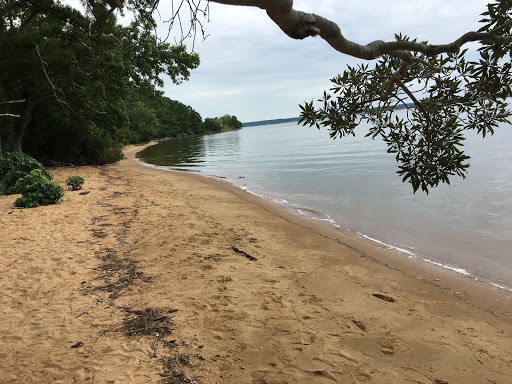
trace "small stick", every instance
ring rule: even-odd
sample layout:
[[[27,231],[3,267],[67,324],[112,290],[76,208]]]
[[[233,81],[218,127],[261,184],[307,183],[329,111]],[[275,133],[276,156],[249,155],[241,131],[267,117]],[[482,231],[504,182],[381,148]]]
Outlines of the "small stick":
[[[254,261],[258,260],[258,259],[247,253],[241,250],[236,247],[232,246],[232,248],[235,252],[243,255],[249,259],[249,260]]]

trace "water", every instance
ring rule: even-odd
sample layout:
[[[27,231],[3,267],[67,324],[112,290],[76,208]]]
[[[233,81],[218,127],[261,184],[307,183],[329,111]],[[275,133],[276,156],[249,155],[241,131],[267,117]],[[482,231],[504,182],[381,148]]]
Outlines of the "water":
[[[393,155],[387,154],[381,141],[364,138],[364,126],[357,137],[334,141],[329,139],[327,131],[299,126],[295,123],[253,127],[219,134],[166,142],[148,148],[138,154],[143,161],[164,168],[198,173],[208,176],[223,178],[250,192],[283,205],[299,214],[353,231],[373,241],[383,243],[408,255],[494,285],[512,291],[512,150],[512,128],[507,125],[500,127],[493,137],[482,138],[472,134],[466,141],[467,152],[472,158],[468,176],[465,180],[453,178],[451,186],[443,185],[431,190],[428,196],[420,192],[413,194],[410,184],[403,184],[396,172],[397,166]]]

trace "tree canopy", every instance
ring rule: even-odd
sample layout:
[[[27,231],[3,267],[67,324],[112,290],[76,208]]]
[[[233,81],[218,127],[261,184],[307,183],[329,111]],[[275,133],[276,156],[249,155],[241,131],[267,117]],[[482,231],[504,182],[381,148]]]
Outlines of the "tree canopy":
[[[0,147],[19,152],[24,151],[44,161],[79,164],[101,164],[118,160],[122,155],[120,149],[125,144],[164,138],[201,134],[207,132],[201,116],[189,106],[165,97],[157,88],[163,85],[162,75],[166,73],[176,85],[188,79],[191,71],[199,65],[199,55],[188,52],[183,44],[172,45],[161,40],[153,33],[154,23],[150,18],[136,19],[124,26],[119,23],[103,1],[85,0],[86,13],[82,13],[57,1],[47,0],[0,0],[0,127]]]
[[[242,123],[238,120],[236,116],[232,116],[227,114],[220,117],[210,118],[206,118],[204,123],[206,128],[209,132],[219,132],[232,130],[236,130],[242,128]]]

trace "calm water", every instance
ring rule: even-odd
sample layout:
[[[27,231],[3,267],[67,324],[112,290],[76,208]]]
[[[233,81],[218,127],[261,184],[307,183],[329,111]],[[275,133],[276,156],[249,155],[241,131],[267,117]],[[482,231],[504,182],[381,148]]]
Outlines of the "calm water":
[[[200,173],[208,176],[221,177],[250,192],[282,204],[299,214],[322,220],[399,249],[409,256],[440,265],[477,279],[496,284],[512,291],[512,126],[501,126],[492,138],[469,137],[466,143],[467,152],[472,158],[468,177],[464,180],[453,179],[451,186],[444,185],[432,190],[428,196],[419,192],[415,196],[409,184],[403,184],[396,172],[396,163],[393,155],[387,154],[381,141],[363,138],[364,132],[357,137],[334,141],[329,139],[327,131],[299,126],[295,123],[250,127],[236,131],[201,137],[165,142],[149,148],[139,153],[139,157],[145,162],[165,168]]]

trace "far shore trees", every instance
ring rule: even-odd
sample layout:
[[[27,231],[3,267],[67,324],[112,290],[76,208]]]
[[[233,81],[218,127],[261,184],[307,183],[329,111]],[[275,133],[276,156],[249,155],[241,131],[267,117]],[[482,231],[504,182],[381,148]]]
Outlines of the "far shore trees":
[[[204,122],[205,128],[208,132],[219,132],[232,130],[236,130],[242,128],[242,123],[235,117],[227,114],[221,117],[211,118],[206,118]]]

